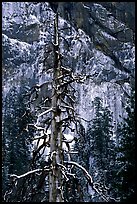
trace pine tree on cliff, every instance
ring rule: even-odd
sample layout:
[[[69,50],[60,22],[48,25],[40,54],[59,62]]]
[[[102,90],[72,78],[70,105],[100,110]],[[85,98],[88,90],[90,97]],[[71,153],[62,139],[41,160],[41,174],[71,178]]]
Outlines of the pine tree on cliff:
[[[91,143],[92,149],[91,154],[93,157],[97,166],[97,169],[100,169],[103,173],[102,177],[103,176],[107,182],[108,184],[110,179],[108,176],[110,172],[111,166],[111,158],[113,163],[113,159],[114,147],[113,142],[111,138],[113,134],[112,129],[112,116],[108,108],[106,108],[102,107],[102,103],[101,98],[97,97],[94,100],[95,116],[92,122],[91,133],[91,137],[92,145]],[[97,172],[100,174],[100,171]]]
[[[80,137],[78,137],[78,142],[75,142],[75,150],[78,150],[78,154],[77,161],[78,161],[83,164],[82,165],[86,167],[91,174],[94,174],[96,182],[97,181],[101,181],[99,183],[103,185],[104,187],[104,183],[107,186],[111,184],[110,180],[114,181],[112,176],[114,167],[115,156],[114,151],[114,143],[112,139],[111,141],[112,134],[113,136],[112,129],[112,115],[110,111],[107,107],[105,109],[102,105],[102,101],[101,98],[97,97],[93,101],[95,113],[94,119],[92,120],[92,124],[90,124],[89,123],[87,132],[81,130],[84,128],[81,128],[80,135]],[[83,191],[83,195],[87,194],[88,188]],[[93,201],[101,201],[96,198],[97,199]],[[96,173],[97,175],[96,177],[95,175]],[[91,201],[90,198],[89,201]]]
[[[2,188],[4,195],[7,188],[8,190],[10,183],[10,179],[8,175],[17,172],[20,174],[24,172],[28,167],[30,161],[29,160],[30,156],[29,155],[29,149],[27,144],[32,136],[32,132],[26,133],[28,132],[24,131],[25,128],[28,123],[33,121],[33,117],[32,117],[30,112],[26,109],[25,105],[24,105],[22,96],[19,96],[16,87],[13,87],[8,94],[3,102],[5,108],[4,109],[5,111],[4,116],[2,119],[3,124],[2,145],[2,168],[3,174],[2,179],[3,177]],[[29,113],[27,114],[22,117],[23,113],[27,111]]]
[[[131,96],[128,101],[126,107],[127,116],[122,123],[123,124],[119,124],[118,128],[117,133],[118,146],[116,147],[117,157],[117,169],[115,178],[116,178],[115,184],[114,187],[116,189],[117,195],[118,196],[120,197],[120,201],[124,202],[127,201],[133,201],[135,198],[135,190],[136,192],[135,185],[135,178],[136,174],[135,165],[136,161],[135,156],[135,92],[133,88],[131,92]]]

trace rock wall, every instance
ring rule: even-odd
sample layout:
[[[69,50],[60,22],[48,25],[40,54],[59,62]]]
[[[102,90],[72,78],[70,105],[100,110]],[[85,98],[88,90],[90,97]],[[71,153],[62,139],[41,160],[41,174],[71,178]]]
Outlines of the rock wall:
[[[105,106],[109,107],[113,113],[114,132],[116,130],[117,124],[125,114],[124,107],[126,99],[130,93],[130,86],[134,85],[135,65],[135,55],[134,36],[135,32],[134,25],[135,14],[134,9],[134,2],[69,2],[2,2],[2,45],[3,49],[2,53],[3,79],[3,97],[6,97],[11,88],[15,85],[20,95],[20,89],[28,89],[36,84],[41,84],[46,80],[50,80],[52,74],[48,71],[53,62],[53,57],[52,52],[49,56],[48,50],[52,50],[53,32],[53,21],[57,7],[60,15],[59,21],[60,37],[60,49],[63,56],[63,65],[72,69],[75,73],[79,73],[85,75],[93,75],[94,77],[88,79],[82,84],[74,84],[78,92],[76,108],[82,118],[91,120],[94,115],[93,103],[92,102],[96,96],[101,97]],[[83,121],[85,128],[88,124]],[[44,60],[46,56],[46,62]]]

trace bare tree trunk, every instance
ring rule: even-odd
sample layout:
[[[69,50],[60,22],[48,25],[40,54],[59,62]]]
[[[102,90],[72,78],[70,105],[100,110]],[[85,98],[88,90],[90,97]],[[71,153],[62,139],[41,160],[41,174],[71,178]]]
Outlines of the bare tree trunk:
[[[52,159],[53,171],[50,173],[49,178],[49,202],[63,202],[62,196],[61,196],[62,176],[60,170],[56,164],[58,163],[62,163],[63,162],[62,153],[62,135],[61,124],[59,123],[61,119],[61,111],[59,111],[60,100],[58,97],[58,92],[57,94],[59,83],[59,81],[55,79],[60,76],[61,72],[60,67],[59,43],[58,28],[58,13],[57,13],[55,18],[54,25],[54,57],[55,55],[54,62],[53,78],[52,91],[52,110],[53,108],[52,117],[51,132],[50,149],[51,155],[53,155]],[[53,153],[53,152],[55,152],[54,156]]]

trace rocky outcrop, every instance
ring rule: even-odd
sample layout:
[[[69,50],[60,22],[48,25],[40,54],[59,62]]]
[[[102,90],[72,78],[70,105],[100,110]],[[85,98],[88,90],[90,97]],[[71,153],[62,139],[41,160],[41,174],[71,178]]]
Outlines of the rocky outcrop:
[[[63,56],[63,65],[71,68],[76,73],[91,75],[95,77],[90,78],[83,84],[76,84],[75,86],[78,91],[78,101],[76,107],[81,116],[87,119],[92,119],[94,114],[92,102],[95,96],[99,96],[103,98],[104,105],[110,107],[113,113],[113,120],[116,130],[116,124],[124,114],[124,104],[128,95],[130,94],[131,81],[134,85],[135,59],[134,34],[134,20],[135,16],[134,11],[134,2],[99,2],[95,3],[91,2],[56,2],[29,2],[3,2],[2,24],[3,40],[3,95],[6,96],[10,89],[15,85],[18,89],[19,94],[20,92],[20,87],[31,87],[36,83],[40,84],[51,78],[51,73],[47,72],[53,62],[53,56],[51,52],[49,56],[48,50],[52,50],[53,26],[54,12],[59,11],[60,45],[61,52]],[[83,122],[85,128],[87,123]]]

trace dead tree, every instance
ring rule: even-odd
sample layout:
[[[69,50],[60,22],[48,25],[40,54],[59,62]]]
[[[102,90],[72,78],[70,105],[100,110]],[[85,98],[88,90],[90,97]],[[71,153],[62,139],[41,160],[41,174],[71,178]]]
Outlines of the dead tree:
[[[58,26],[58,14],[57,12],[54,23],[54,64],[53,74],[52,91],[52,99],[51,103],[52,111],[51,133],[50,144],[50,152],[52,156],[53,154],[52,161],[52,172],[50,172],[49,179],[49,202],[62,202],[62,200],[61,193],[58,193],[58,192],[62,185],[62,178],[60,170],[57,166],[57,162],[58,163],[62,164],[63,160],[62,155],[63,157],[62,148],[62,126],[61,122],[60,124],[62,115],[61,113],[61,109],[60,105],[61,105],[60,97],[58,97],[58,92],[62,91],[61,90],[60,85],[60,80],[62,79],[58,79],[61,75],[61,67],[59,51],[59,45]]]
[[[64,195],[64,183],[69,182],[71,178],[75,178],[76,174],[72,173],[72,168],[78,168],[82,170],[85,177],[88,183],[92,188],[96,192],[102,197],[104,201],[109,202],[110,198],[106,195],[103,194],[101,190],[99,190],[99,184],[94,183],[92,176],[88,173],[86,169],[79,164],[71,160],[71,156],[74,152],[71,151],[70,144],[73,139],[71,141],[65,138],[64,132],[69,129],[73,132],[77,132],[77,126],[79,119],[75,112],[75,90],[72,85],[74,82],[78,83],[82,83],[86,80],[87,76],[74,75],[71,69],[63,66],[61,60],[62,58],[59,47],[58,17],[58,11],[55,16],[54,25],[54,40],[53,44],[54,56],[54,66],[52,70],[53,75],[51,84],[52,86],[52,92],[51,97],[43,98],[44,106],[36,110],[37,118],[36,124],[28,124],[25,131],[29,131],[30,128],[35,128],[37,136],[33,139],[36,141],[36,146],[33,152],[32,157],[32,165],[30,171],[19,176],[15,174],[10,175],[15,188],[18,190],[17,182],[21,179],[25,178],[24,185],[26,190],[23,191],[21,185],[20,190],[22,197],[25,201],[37,201],[37,198],[33,198],[38,194],[40,189],[43,189],[43,196],[40,201],[46,199],[46,187],[45,183],[48,182],[48,202],[65,202]],[[47,147],[49,148],[48,161],[43,160],[43,165],[37,169],[37,160],[43,156]],[[39,94],[38,90],[43,86],[42,85],[32,88],[33,92],[37,92],[37,96]],[[5,200],[13,193],[13,189],[5,194]],[[46,106],[46,101],[50,101],[50,106]],[[63,143],[66,144],[67,149],[63,149]],[[64,160],[65,155],[67,156],[67,160]],[[72,128],[72,123],[75,128],[76,129]],[[29,99],[30,97],[31,91],[29,94]],[[42,143],[40,142],[42,139]]]

